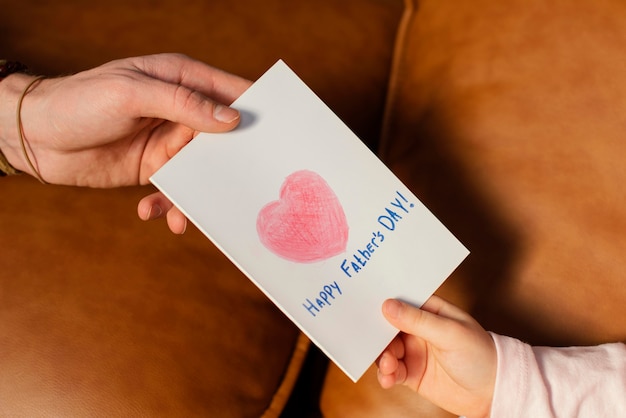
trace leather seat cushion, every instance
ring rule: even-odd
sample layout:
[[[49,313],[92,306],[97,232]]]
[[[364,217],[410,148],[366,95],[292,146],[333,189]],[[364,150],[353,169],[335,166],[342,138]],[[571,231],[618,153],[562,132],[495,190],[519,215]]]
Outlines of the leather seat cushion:
[[[171,234],[163,222],[145,223],[136,218],[135,204],[148,188],[101,190],[44,186],[29,177],[2,178],[3,203],[0,207],[0,228],[3,245],[0,267],[0,416],[210,416],[231,417],[260,416],[268,410],[277,416],[288,397],[307,348],[295,326],[192,225],[182,237]],[[276,395],[278,404],[271,405]]]

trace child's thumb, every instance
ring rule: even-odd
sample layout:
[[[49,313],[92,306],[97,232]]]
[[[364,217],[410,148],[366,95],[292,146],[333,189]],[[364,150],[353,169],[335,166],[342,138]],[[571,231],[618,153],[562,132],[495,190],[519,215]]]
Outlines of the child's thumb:
[[[436,345],[440,342],[444,341],[446,334],[446,324],[449,324],[449,319],[413,306],[395,299],[388,299],[383,304],[383,314],[390,324],[405,333],[422,338]]]

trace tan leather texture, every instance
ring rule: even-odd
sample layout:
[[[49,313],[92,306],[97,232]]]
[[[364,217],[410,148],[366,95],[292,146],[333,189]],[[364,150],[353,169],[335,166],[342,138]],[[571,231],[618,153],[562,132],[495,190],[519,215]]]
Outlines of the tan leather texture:
[[[278,59],[282,59],[369,145],[374,147],[378,141],[397,24],[403,10],[403,2],[399,0],[319,0],[312,4],[302,1],[260,0],[193,0],[182,3],[175,0],[97,0],[89,2],[74,0],[51,3],[29,0],[18,2],[0,0],[0,50],[7,59],[21,60],[35,72],[51,75],[71,73],[122,57],[165,52],[183,53],[225,70],[255,80]]]
[[[13,197],[0,208],[0,229],[7,246],[2,250],[0,292],[0,367],[3,371],[0,381],[0,416],[179,416],[260,416],[267,407],[287,368],[299,332],[282,313],[203,236],[192,227],[181,237],[173,236],[162,223],[144,223],[136,218],[133,207],[146,189],[93,190],[39,185],[30,177],[3,178],[2,193]]]
[[[626,86],[620,54],[626,35],[626,6],[620,1],[489,1],[470,2],[450,1],[417,1],[416,13],[394,71],[395,82],[381,153],[382,157],[473,252],[442,291],[477,315],[486,327],[539,344],[589,344],[626,339],[624,323],[609,318],[625,318],[626,310],[623,272],[626,264],[626,201],[623,191],[626,175],[621,159],[626,151],[623,130],[626,112]]]
[[[626,5],[618,0],[587,1],[495,0],[407,0],[412,11],[399,34],[379,155],[471,251],[470,256],[437,292],[473,313],[486,328],[536,344],[575,345],[626,340],[626,290],[624,275],[626,268],[626,172],[624,168],[626,112],[626,79],[622,57],[626,40]],[[322,408],[326,417],[449,416],[442,412],[434,412],[401,387],[385,393],[376,386],[375,367],[357,385],[352,384],[332,365],[322,393]]]
[[[41,186],[25,177],[0,181],[0,233],[6,245],[0,259],[0,416],[186,416],[247,417],[280,415],[308,345],[297,342],[298,330],[193,227],[182,237],[171,236],[164,224],[143,223],[136,219],[135,204],[147,187],[104,191]],[[109,0],[45,2],[0,0],[0,48],[3,57],[25,62],[33,72],[54,76],[76,72],[122,57],[164,52],[180,52],[250,79],[257,78],[278,59],[284,59],[325,102],[372,148],[377,147],[397,25],[404,6],[400,0],[242,1]]]

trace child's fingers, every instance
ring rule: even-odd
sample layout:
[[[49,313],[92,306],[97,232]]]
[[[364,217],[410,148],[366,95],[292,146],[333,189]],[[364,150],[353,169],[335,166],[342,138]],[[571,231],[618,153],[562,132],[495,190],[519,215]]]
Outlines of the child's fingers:
[[[377,378],[381,387],[384,389],[388,389],[394,386],[395,386],[396,382],[395,376],[392,374],[383,374],[379,369],[377,373]]]
[[[392,341],[387,347],[385,351],[389,353],[396,358],[400,359],[404,358],[405,354],[405,346],[403,341],[400,336],[396,336]]]
[[[380,385],[384,388],[389,388],[397,384],[402,384],[406,380],[407,374],[407,370],[404,362],[396,357],[390,351],[385,351],[379,358],[378,363],[378,374],[377,374]]]
[[[376,361],[377,366],[382,374],[386,375],[394,373],[397,369],[399,360],[403,358],[405,354],[404,344],[400,338],[396,337],[387,347],[379,357]]]
[[[396,372],[398,368],[398,358],[396,357],[388,351],[385,351],[380,357],[378,363],[378,367],[381,373],[385,375],[389,375]]]

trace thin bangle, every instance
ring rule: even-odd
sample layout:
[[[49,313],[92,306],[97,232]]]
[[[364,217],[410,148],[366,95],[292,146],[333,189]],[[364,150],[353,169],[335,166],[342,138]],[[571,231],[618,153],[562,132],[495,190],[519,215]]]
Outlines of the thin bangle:
[[[32,170],[37,179],[43,184],[48,184],[43,178],[40,173],[31,160],[28,154],[26,146],[26,142],[23,130],[23,127],[21,119],[21,113],[22,103],[24,98],[32,86],[37,82],[45,78],[44,76],[38,76],[31,81],[26,87],[22,93],[19,99],[17,106],[17,110],[16,115],[18,134],[23,154],[28,164]]]

